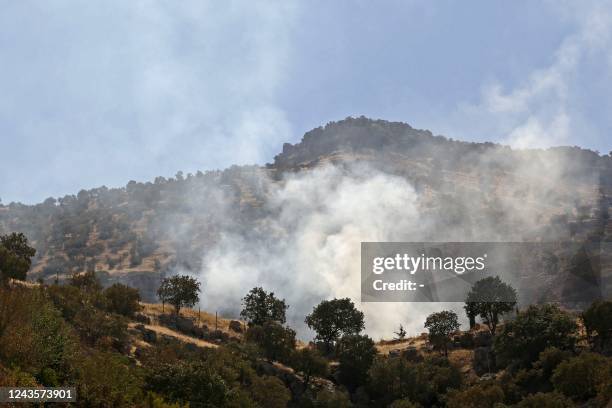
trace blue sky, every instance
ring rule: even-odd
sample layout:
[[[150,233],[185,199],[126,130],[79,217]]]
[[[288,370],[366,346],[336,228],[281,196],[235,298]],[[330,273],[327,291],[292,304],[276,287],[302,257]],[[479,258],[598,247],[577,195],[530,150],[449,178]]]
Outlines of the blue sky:
[[[457,139],[502,142],[518,147],[544,147],[554,145],[577,145],[606,153],[612,150],[612,2],[458,1],[281,1],[193,1],[169,2],[139,1],[72,2],[54,1],[3,1],[0,16],[0,197],[5,204],[14,201],[32,203],[102,185],[121,186],[131,179],[143,181],[184,172],[271,161],[284,142],[297,142],[305,131],[330,121],[357,115],[401,121]]]

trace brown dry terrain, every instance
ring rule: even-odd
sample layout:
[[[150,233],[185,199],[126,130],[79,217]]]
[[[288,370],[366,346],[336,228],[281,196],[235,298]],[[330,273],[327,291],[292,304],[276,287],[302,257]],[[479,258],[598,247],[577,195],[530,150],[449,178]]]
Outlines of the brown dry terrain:
[[[216,330],[217,329],[233,337],[240,337],[241,335],[229,329],[230,322],[234,319],[226,319],[219,316],[216,319],[214,314],[189,308],[182,308],[180,312],[181,316],[189,318],[193,320],[200,327],[205,326],[212,330]],[[142,313],[149,317],[154,321],[158,321],[158,317],[163,313],[172,313],[173,309],[172,306],[152,303],[140,303],[143,307]],[[240,322],[243,328],[245,327],[245,322],[241,321]]]

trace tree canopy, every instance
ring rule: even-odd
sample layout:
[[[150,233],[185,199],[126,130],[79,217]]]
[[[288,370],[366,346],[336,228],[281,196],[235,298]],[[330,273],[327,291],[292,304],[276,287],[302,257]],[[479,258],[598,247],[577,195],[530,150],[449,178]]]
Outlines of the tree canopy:
[[[0,283],[5,283],[10,279],[25,280],[27,273],[31,266],[31,261],[36,252],[35,249],[29,246],[26,236],[22,233],[13,233],[5,235],[0,235]]]
[[[306,316],[305,323],[317,333],[316,339],[324,343],[328,351],[341,336],[359,334],[364,328],[364,315],[362,311],[357,310],[353,302],[349,298],[324,300],[313,309],[312,313]]]
[[[517,301],[517,297],[516,290],[506,283],[502,282],[498,276],[484,278],[476,282],[467,296],[466,301],[465,309],[472,327],[475,316],[478,314],[494,336],[501,316],[513,310]]]
[[[452,311],[442,311],[429,315],[426,319],[424,326],[429,330],[429,341],[436,347],[443,350],[446,356],[448,353],[448,344],[451,339],[451,335],[459,329],[458,317],[456,313]]]
[[[176,315],[179,315],[181,307],[191,307],[199,301],[200,283],[196,279],[186,275],[175,275],[168,278],[164,278],[157,292],[159,297],[164,303],[167,302],[174,306]]]
[[[242,310],[240,315],[248,322],[249,326],[258,325],[262,325],[268,321],[273,321],[282,324],[286,322],[286,310],[289,308],[284,299],[278,299],[273,292],[267,292],[261,287],[254,287],[242,300]]]

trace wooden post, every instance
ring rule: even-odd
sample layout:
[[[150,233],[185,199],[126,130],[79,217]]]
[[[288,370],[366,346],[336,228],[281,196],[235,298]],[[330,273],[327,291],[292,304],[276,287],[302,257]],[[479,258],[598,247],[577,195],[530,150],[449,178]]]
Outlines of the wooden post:
[[[218,314],[216,310],[215,315],[215,331],[219,330],[218,329]]]
[[[200,322],[200,314],[201,310],[200,309],[200,305],[198,308],[198,325]]]

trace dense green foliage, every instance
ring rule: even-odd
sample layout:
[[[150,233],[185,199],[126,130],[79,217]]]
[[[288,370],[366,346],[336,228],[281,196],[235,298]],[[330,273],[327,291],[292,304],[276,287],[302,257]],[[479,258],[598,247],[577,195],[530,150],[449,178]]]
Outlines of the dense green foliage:
[[[525,310],[520,312],[515,319],[506,323],[503,327],[500,334],[495,339],[495,349],[502,361],[516,361],[522,365],[527,366],[536,361],[540,353],[549,347],[555,347],[564,350],[573,350],[576,340],[577,325],[574,318],[554,305],[531,305]]]
[[[183,307],[191,307],[199,301],[200,284],[195,278],[185,275],[175,275],[168,278],[164,278],[157,293],[160,299],[165,303],[171,304],[174,307],[176,315],[180,314],[180,309]]]
[[[248,328],[246,335],[246,340],[252,342],[260,347],[263,354],[269,361],[276,361],[287,362],[290,358],[296,344],[295,331],[289,327],[285,327],[274,321],[266,321],[263,325],[259,326],[254,325]]]
[[[458,317],[456,313],[452,311],[443,311],[435,313],[428,316],[423,326],[429,330],[429,341],[437,348],[443,350],[445,355],[448,355],[448,344],[451,339],[451,335],[458,330],[460,326],[458,321]]]
[[[467,296],[465,308],[472,328],[475,316],[480,316],[491,332],[494,335],[501,316],[513,310],[516,304],[517,299],[516,290],[509,285],[501,281],[500,277],[487,277],[476,282]]]
[[[31,259],[36,253],[35,249],[29,246],[26,236],[22,233],[12,233],[5,235],[0,235],[0,284],[5,284],[10,279],[25,280],[27,272],[30,268],[31,264]]]
[[[128,317],[133,317],[135,313],[140,310],[140,304],[139,306],[140,296],[138,290],[119,283],[116,283],[104,290],[103,295],[106,301],[106,307],[108,311]]]
[[[297,347],[294,329],[269,318],[256,325],[254,319],[243,337],[225,337],[213,347],[204,348],[169,337],[144,335],[151,331],[133,320],[141,318],[138,291],[117,283],[103,290],[96,273],[76,274],[66,285],[25,285],[16,283],[0,286],[0,386],[72,386],[77,388],[78,406],[89,407],[318,407],[392,407],[399,408],[430,407],[605,407],[612,399],[612,360],[594,337],[605,336],[611,314],[606,302],[596,302],[582,314],[589,335],[581,338],[576,317],[554,305],[532,305],[519,312],[515,318],[500,323],[491,352],[497,356],[499,372],[475,379],[458,359],[473,346],[456,340],[467,335],[477,338],[478,332],[457,333],[457,317],[452,311],[433,313],[425,322],[434,343],[443,337],[448,356],[430,351],[427,347],[386,354],[379,353],[373,340],[359,333],[363,327],[363,316],[349,300],[322,302],[322,327],[328,327],[329,310],[346,314],[344,321],[332,319],[332,327],[343,327],[335,343],[334,353],[323,356],[314,345]],[[271,305],[283,305],[267,308],[260,316],[274,316],[274,310],[286,310],[287,305],[261,289]],[[391,344],[409,344],[416,339],[399,339]],[[343,326],[336,323],[352,322]]]
[[[364,316],[362,312],[357,310],[353,302],[349,298],[324,300],[312,310],[314,311],[306,317],[305,322],[310,328],[316,332],[316,339],[324,344],[327,351],[330,351],[335,343],[341,336],[358,334],[364,329]]]
[[[242,310],[240,316],[246,320],[250,326],[262,325],[269,321],[276,322],[282,324],[286,322],[286,311],[288,307],[284,299],[277,299],[273,292],[266,292],[262,287],[254,287],[242,300]]]
[[[350,389],[354,389],[359,386],[367,384],[367,373],[371,366],[376,355],[375,343],[370,337],[357,334],[344,335],[338,342],[336,346],[336,353],[338,357],[339,365],[339,381]]]
[[[602,348],[607,345],[608,348],[612,348],[612,319],[609,317],[612,316],[612,301],[600,301],[595,302],[586,310],[582,314],[582,318],[588,339],[598,347]]]

